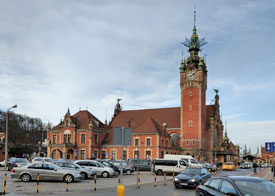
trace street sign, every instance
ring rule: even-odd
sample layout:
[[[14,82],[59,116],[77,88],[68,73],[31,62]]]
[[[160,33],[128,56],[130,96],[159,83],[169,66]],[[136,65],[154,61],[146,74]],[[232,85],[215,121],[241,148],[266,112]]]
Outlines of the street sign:
[[[275,142],[266,142],[265,145],[265,151],[268,152],[274,152],[275,148]]]
[[[132,128],[116,127],[114,127],[113,132],[113,145],[121,145],[122,143],[122,136],[123,138],[123,145],[132,145]]]
[[[269,159],[272,159],[273,158],[273,154],[270,154],[269,157]]]
[[[106,158],[108,158],[108,153],[106,153]]]
[[[74,149],[74,156],[77,157],[77,149]]]

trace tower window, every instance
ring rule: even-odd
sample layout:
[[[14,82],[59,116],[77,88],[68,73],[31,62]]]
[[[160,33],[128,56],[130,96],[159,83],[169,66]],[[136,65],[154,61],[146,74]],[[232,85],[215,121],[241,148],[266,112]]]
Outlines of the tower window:
[[[135,146],[139,146],[139,139],[137,138],[135,138]]]
[[[81,152],[80,157],[81,155],[80,159],[84,160],[85,158],[85,150],[81,150]]]
[[[81,134],[81,142],[82,144],[86,142],[85,134]]]
[[[56,135],[53,135],[53,142],[51,143],[56,144],[56,137],[57,139]]]
[[[95,144],[98,144],[98,136],[99,135],[95,134]]]
[[[189,145],[189,140],[186,140],[186,145]]]
[[[114,159],[116,159],[116,150],[112,150],[111,157]]]
[[[192,91],[189,91],[189,96],[192,96]]]
[[[195,140],[192,140],[192,145],[195,145]]]
[[[188,121],[188,123],[189,127],[193,127],[193,121],[189,120],[191,121]]]
[[[161,146],[164,146],[164,141],[165,140],[161,139]]]
[[[146,141],[147,146],[151,146],[151,139],[149,138],[147,138]]]
[[[189,105],[189,111],[192,111],[192,105]]]

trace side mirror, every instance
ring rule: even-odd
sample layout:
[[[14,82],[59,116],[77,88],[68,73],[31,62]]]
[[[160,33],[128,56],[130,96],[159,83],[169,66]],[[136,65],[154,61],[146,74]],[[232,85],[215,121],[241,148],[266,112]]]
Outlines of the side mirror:
[[[54,170],[55,171],[57,171],[56,167]]]

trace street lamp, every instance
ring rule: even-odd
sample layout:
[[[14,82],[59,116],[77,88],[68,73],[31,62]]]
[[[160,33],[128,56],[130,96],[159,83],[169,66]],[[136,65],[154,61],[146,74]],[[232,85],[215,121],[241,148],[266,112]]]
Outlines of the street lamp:
[[[17,108],[17,104],[15,104],[15,105],[8,109],[6,113],[6,126],[5,141],[5,169],[7,168],[8,156],[8,114],[9,110],[13,108]]]

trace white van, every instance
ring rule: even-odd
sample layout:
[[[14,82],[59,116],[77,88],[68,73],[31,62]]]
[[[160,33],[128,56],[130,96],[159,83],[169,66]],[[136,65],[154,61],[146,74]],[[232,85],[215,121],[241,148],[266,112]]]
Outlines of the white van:
[[[165,154],[164,157],[164,159],[175,160],[184,160],[187,164],[188,162],[189,167],[198,168],[202,168],[202,167],[192,156],[188,155],[177,155],[169,154]]]
[[[177,160],[159,159],[154,159],[152,165],[152,172],[153,172],[158,175],[163,175],[165,173],[179,173],[184,169],[187,167],[188,167],[188,163],[182,160]]]

